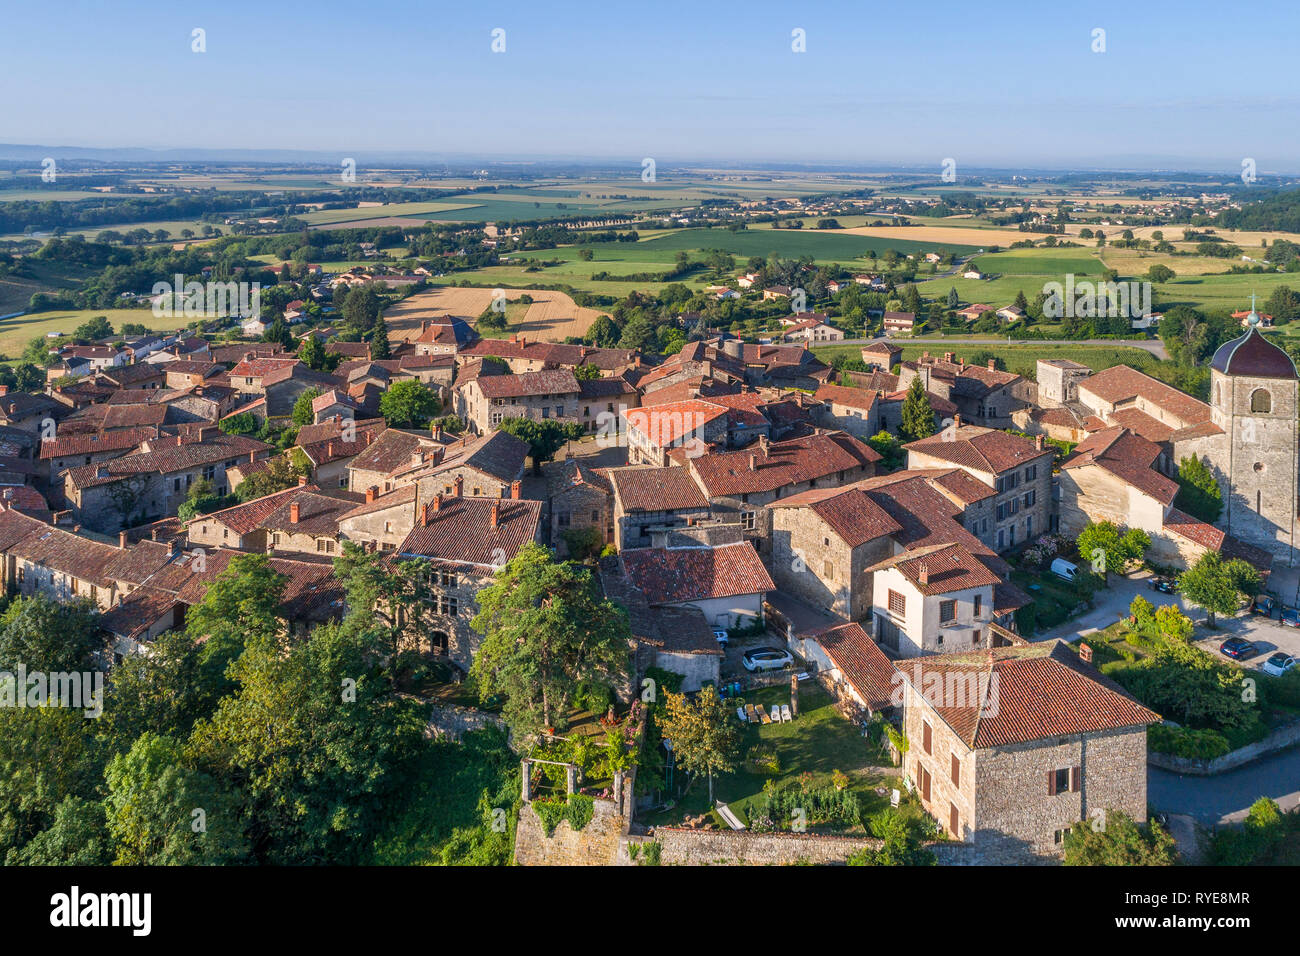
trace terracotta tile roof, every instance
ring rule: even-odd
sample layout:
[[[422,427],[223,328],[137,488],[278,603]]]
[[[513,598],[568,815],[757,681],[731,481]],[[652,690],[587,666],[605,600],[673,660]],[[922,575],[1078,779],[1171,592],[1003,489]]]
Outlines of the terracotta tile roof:
[[[605,469],[594,469],[575,459],[568,459],[548,470],[548,496],[552,498],[575,487],[589,487],[607,495],[612,495],[612,487]]]
[[[702,429],[709,423],[723,416],[729,416],[730,409],[714,402],[695,399],[679,402],[629,409],[625,416],[629,426],[644,434],[655,447],[665,448]],[[702,435],[694,435],[694,440],[702,441]]]
[[[433,463],[416,470],[408,477],[413,479],[436,474],[460,467],[469,467],[504,482],[510,482],[520,479],[524,470],[529,445],[505,431],[494,430],[475,437],[468,436],[435,449]]]
[[[357,504],[339,519],[340,521],[400,506],[411,507],[415,502],[418,492],[418,486],[414,484],[407,484],[394,489],[388,493],[376,496],[373,501]]]
[[[875,391],[869,389],[826,384],[821,384],[813,395],[819,400],[869,412],[876,402],[877,396]]]
[[[38,526],[3,549],[9,556],[22,559],[100,586],[109,586],[113,580],[104,572],[108,566],[120,553],[118,548],[38,521]],[[2,515],[11,516],[18,514],[8,509]]]
[[[388,428],[376,437],[366,449],[355,457],[349,466],[354,469],[390,474],[410,466],[413,455],[420,450],[432,451],[433,445],[432,438],[405,430]]]
[[[54,439],[42,441],[39,456],[43,460],[109,451],[128,451],[148,439],[157,437],[158,429],[151,427],[144,428],[128,428],[100,433],[62,435]]]
[[[630,466],[609,469],[607,474],[617,499],[625,512],[646,512],[709,509],[709,503],[688,470],[679,466],[653,467]]]
[[[854,485],[843,488],[816,489],[779,499],[767,506],[771,508],[808,508],[825,522],[832,531],[851,547],[856,547],[867,542],[902,530],[902,526],[873,500],[864,490]]]
[[[300,364],[298,358],[266,358],[242,359],[231,370],[231,377],[246,377],[263,378],[292,369],[296,365]]]
[[[1143,706],[1099,672],[1082,663],[1075,652],[1058,640],[961,654],[924,656],[894,663],[895,668],[923,699],[929,690],[928,706],[972,749],[983,749],[1101,731],[1142,727],[1161,720],[1159,715]],[[935,688],[971,688],[972,694],[935,692]]]
[[[717,383],[702,376],[695,376],[661,388],[645,392],[641,398],[641,406],[653,406],[686,401],[697,398],[709,399],[719,395],[734,394],[740,391],[740,384],[727,384]]]
[[[260,522],[261,527],[269,531],[280,531],[292,533],[336,537],[340,520],[356,508],[363,496],[344,492],[323,493],[313,485],[291,489],[296,493],[282,499],[278,507],[270,511]],[[298,512],[298,522],[292,521],[295,504]]]
[[[843,432],[831,432],[776,442],[759,442],[738,450],[714,453],[689,459],[686,465],[709,498],[772,491],[870,465],[880,460],[881,456],[866,444]]]
[[[1125,427],[1135,434],[1151,442],[1160,443],[1168,440],[1174,432],[1175,428],[1133,407],[1116,409],[1108,416],[1111,424]]]
[[[485,397],[492,399],[563,394],[575,394],[580,391],[577,379],[569,369],[559,369],[482,377],[478,379],[479,386]]]
[[[265,520],[278,509],[293,499],[303,488],[295,486],[231,507],[194,518],[195,523],[214,522],[228,528],[240,536],[262,527]]]
[[[115,606],[99,616],[97,623],[102,630],[119,637],[134,639],[141,637],[156,623],[164,618],[178,602],[175,594],[146,586],[137,588],[119,600]]]
[[[922,593],[929,596],[982,587],[994,587],[1002,580],[973,554],[960,544],[951,543],[927,546],[896,555],[865,570],[872,573],[890,568],[898,570]]]
[[[26,485],[7,485],[0,489],[0,504],[8,508],[14,508],[30,512],[49,512],[49,505],[45,498],[36,488]]]
[[[536,501],[442,496],[433,500],[420,502],[420,511],[427,509],[427,526],[417,517],[416,525],[397,551],[402,557],[427,557],[435,560],[494,567],[509,561],[523,546],[537,537],[542,503]],[[495,527],[491,519],[494,513],[498,515]]]
[[[993,613],[995,617],[1001,617],[1033,602],[1033,598],[1014,584],[1007,582],[1002,582],[994,587],[993,602]]]
[[[1087,391],[1108,404],[1117,405],[1142,398],[1166,410],[1186,424],[1191,425],[1210,420],[1211,414],[1209,406],[1175,388],[1125,365],[1117,365],[1079,381],[1078,388],[1082,391]]]
[[[111,483],[129,475],[152,473],[164,475],[174,472],[232,458],[247,458],[251,454],[261,454],[272,449],[269,444],[237,435],[216,434],[203,439],[177,444],[168,436],[147,443],[152,450],[99,463],[70,469],[67,473],[76,488],[84,488]]]
[[[903,445],[906,450],[919,452],[968,468],[996,475],[1044,457],[1055,455],[1055,449],[1050,447],[1037,448],[1035,442],[1003,431],[972,425],[963,425],[956,429],[954,439],[948,440],[942,433]]]
[[[713,547],[647,548],[624,550],[619,557],[631,584],[643,593],[650,604],[673,604],[771,591],[776,587],[750,542],[743,542]]]
[[[1075,452],[1060,466],[1064,470],[1096,465],[1143,493],[1165,505],[1172,503],[1180,488],[1175,481],[1154,470],[1152,466],[1161,453],[1159,447],[1146,439],[1131,432],[1126,428],[1116,426],[1090,435],[1076,446]]]
[[[873,712],[893,706],[892,699],[896,673],[891,662],[857,622],[852,622],[835,626],[808,636],[819,643],[844,678]]]

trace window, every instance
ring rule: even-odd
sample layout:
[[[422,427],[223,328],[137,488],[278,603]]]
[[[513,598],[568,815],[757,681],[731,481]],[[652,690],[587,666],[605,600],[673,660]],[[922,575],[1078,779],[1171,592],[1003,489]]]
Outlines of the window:
[[[960,787],[960,770],[961,762],[956,753],[951,754],[951,780],[954,786]]]
[[[741,520],[742,530],[749,531],[755,531],[756,513],[752,511],[743,511],[741,514]]]
[[[1027,517],[1025,526],[1026,532],[1026,537],[1032,536],[1033,532],[1033,515]]]
[[[974,616],[978,617],[982,610],[982,595],[977,594],[973,596],[973,612]]]
[[[930,802],[931,792],[931,775],[918,761],[918,783],[922,798],[926,802]]]
[[[320,553],[332,554],[335,549],[335,542],[330,539],[318,539],[316,543],[316,550]]]
[[[555,418],[563,417],[564,412],[563,410],[563,406],[555,406]]]
[[[922,741],[924,753],[932,754],[932,725],[927,721],[923,721],[923,728]]]
[[[959,811],[955,805],[950,802],[949,824],[950,832],[953,837],[960,838],[961,836]]]
[[[456,616],[458,613],[458,600],[455,596],[438,595],[438,613],[448,616]]]
[[[566,511],[557,512],[557,520],[559,528],[567,528],[570,526],[571,518],[570,512]]]
[[[1036,491],[1032,490],[1023,495],[1023,506],[1027,508],[1033,506],[1036,502]]]
[[[549,413],[550,409],[546,406],[542,406],[540,412],[541,410],[541,416],[543,419],[547,419],[550,417]]]
[[[1271,394],[1265,389],[1258,389],[1251,394],[1250,408],[1252,412],[1267,413],[1271,412]]]
[[[956,616],[956,600],[944,600],[939,603],[940,615],[940,624],[954,622]]]
[[[828,560],[824,560],[823,577],[828,580],[833,581],[835,576],[834,571],[834,566],[832,562]]]
[[[888,590],[888,609],[891,614],[900,615],[905,614],[906,601],[904,595],[892,590]]]
[[[1048,772],[1048,791],[1049,795],[1068,792],[1078,792],[1080,788],[1080,770],[1078,766],[1054,769]]]
[[[1070,832],[1068,828],[1066,829],[1059,829],[1054,832],[1054,844],[1061,845],[1064,841],[1066,834]]]

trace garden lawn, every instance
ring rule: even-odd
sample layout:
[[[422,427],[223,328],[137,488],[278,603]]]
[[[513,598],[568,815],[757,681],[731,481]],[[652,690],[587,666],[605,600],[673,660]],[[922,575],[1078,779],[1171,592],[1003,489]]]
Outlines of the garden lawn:
[[[837,711],[829,694],[819,686],[806,681],[800,685],[800,715],[788,724],[743,725],[739,767],[735,773],[714,775],[715,798],[727,804],[747,826],[751,807],[756,804],[768,779],[745,760],[750,749],[761,743],[775,748],[781,770],[774,778],[779,786],[793,784],[802,773],[812,774],[812,786],[830,785],[832,771],[840,770],[849,776],[849,787],[861,795],[868,816],[888,807],[888,798],[874,793],[875,786],[902,786],[897,778],[880,772],[883,758],[861,732]],[[703,775],[693,780],[688,791],[671,810],[643,815],[639,821],[651,826],[679,824],[684,817],[711,813],[718,828],[728,828],[708,803],[708,780]],[[785,685],[751,691],[742,700],[769,709],[772,704],[790,703],[789,689]],[[679,767],[675,772],[674,787],[680,787],[684,772]]]

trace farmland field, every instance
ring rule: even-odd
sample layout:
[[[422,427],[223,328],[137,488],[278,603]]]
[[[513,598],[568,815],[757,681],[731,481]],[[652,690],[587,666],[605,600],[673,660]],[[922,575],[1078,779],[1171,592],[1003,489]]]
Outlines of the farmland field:
[[[766,256],[774,252],[783,257],[794,258],[807,255],[819,262],[827,263],[834,262],[846,263],[865,257],[872,250],[882,254],[891,248],[900,253],[939,251],[945,249],[964,255],[976,251],[977,246],[920,242],[906,239],[877,239],[843,234],[839,231],[820,231],[753,229],[733,233],[724,229],[684,229],[644,242],[652,249],[690,250],[721,249],[737,257]]]
[[[418,334],[421,319],[450,314],[464,317],[473,322],[491,303],[494,289],[486,289],[445,287],[411,296],[387,310],[384,317],[392,338],[406,340]],[[510,331],[514,333],[522,332],[539,340],[562,342],[567,336],[583,336],[594,320],[604,313],[599,310],[577,306],[568,295],[561,292],[517,289],[504,289],[507,299],[515,299],[526,293],[534,300],[520,322],[511,324]]]

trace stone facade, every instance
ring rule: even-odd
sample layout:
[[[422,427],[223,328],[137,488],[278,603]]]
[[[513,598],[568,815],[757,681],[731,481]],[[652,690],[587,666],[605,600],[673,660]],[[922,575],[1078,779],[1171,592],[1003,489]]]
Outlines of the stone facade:
[[[1063,851],[1062,834],[1075,823],[1105,812],[1122,811],[1140,824],[1146,820],[1146,729],[1142,726],[972,750],[939,716],[909,682],[905,690],[905,730],[910,745],[903,768],[916,787],[922,803],[950,837],[973,843],[982,850],[985,862],[1015,862],[1034,857],[1057,857]],[[1067,784],[1054,793],[1048,779],[1058,771],[1069,771]],[[930,725],[928,751],[925,745],[925,724]]]
[[[769,571],[780,591],[794,595],[815,607],[821,607],[851,620],[864,620],[870,618],[872,605],[872,576],[864,573],[865,569],[889,557],[894,551],[891,540],[883,536],[852,549],[810,508],[766,508],[771,524]]]

